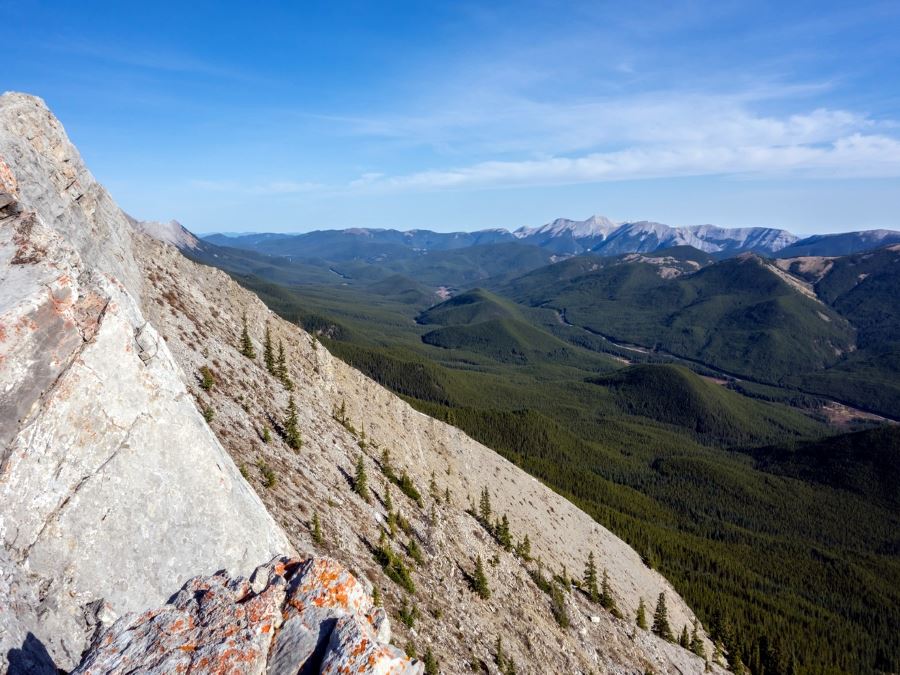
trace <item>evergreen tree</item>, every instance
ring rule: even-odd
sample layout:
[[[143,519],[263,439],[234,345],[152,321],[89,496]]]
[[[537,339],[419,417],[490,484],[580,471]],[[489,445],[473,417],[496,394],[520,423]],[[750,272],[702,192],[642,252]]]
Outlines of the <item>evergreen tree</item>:
[[[241,345],[241,354],[250,359],[255,359],[256,355],[254,347],[249,333],[246,313],[244,313],[242,318],[243,328],[242,326]]]
[[[271,434],[268,427],[264,425],[262,433],[262,439],[265,444],[268,444],[271,440]]]
[[[424,564],[424,558],[421,549],[418,544],[415,538],[411,538],[407,549],[409,557],[414,561],[420,566]]]
[[[646,609],[643,597],[641,597],[639,601],[639,605],[637,610],[636,619],[636,623],[638,627],[644,630],[648,630],[648,626],[646,614]]]
[[[432,471],[430,476],[429,487],[429,492],[431,497],[433,501],[438,501],[440,498],[440,494],[438,488],[434,471]]]
[[[274,354],[270,326],[267,321],[266,326],[264,342],[264,362],[268,371],[273,374],[275,374],[275,358]]]
[[[286,419],[284,425],[284,431],[285,441],[291,449],[298,450],[302,445],[302,441],[298,427],[298,420],[295,402],[293,396],[290,396]]]
[[[287,375],[286,357],[285,354],[283,341],[279,337],[278,344],[277,355],[275,361],[275,373],[280,379],[284,379]]]
[[[696,618],[694,621],[690,645],[690,648],[694,653],[702,658],[706,658],[705,649],[702,638],[699,632],[699,625]]]
[[[568,574],[566,565],[565,564],[562,566],[562,570],[559,576],[560,583],[564,590],[569,590],[571,586],[572,582]]]
[[[717,610],[713,618],[713,628],[712,633],[716,636],[716,640],[722,644],[724,652],[725,646],[730,646],[735,644],[735,631],[729,615]],[[780,649],[780,643],[775,646]]]
[[[608,576],[608,571],[604,569],[601,589],[600,600],[601,605],[607,610],[616,614],[618,613],[617,607],[614,598],[612,594]]]
[[[504,673],[506,666],[506,656],[503,650],[502,642],[502,638],[498,635],[495,646],[495,663],[500,673]]]
[[[662,591],[659,595],[654,617],[652,629],[653,633],[668,641],[675,641],[668,622],[665,595]]]
[[[584,572],[583,577],[585,588],[591,601],[595,603],[600,600],[600,595],[597,584],[598,580],[594,554],[591,550]]]
[[[201,379],[200,387],[207,392],[211,391],[215,384],[215,378],[210,368],[206,366],[202,366],[200,369]]]
[[[531,552],[531,545],[529,537],[527,533],[524,538],[516,547],[516,551],[519,556],[525,560],[529,560]]]
[[[278,344],[278,354],[276,358],[274,370],[276,375],[281,381],[285,388],[291,391],[293,388],[293,384],[290,378],[286,363],[286,360],[284,348],[282,340],[279,339]]]
[[[551,602],[551,610],[554,618],[560,627],[565,628],[569,628],[570,622],[565,606],[565,602],[562,588],[556,583],[551,582],[550,594]]]
[[[487,486],[482,490],[479,507],[479,517],[482,523],[486,528],[490,529],[491,525],[491,514],[492,512],[489,492]]]
[[[313,540],[317,545],[321,545],[323,542],[323,538],[320,521],[317,512],[314,512],[312,522],[312,536]]]
[[[373,585],[372,598],[374,606],[378,607],[382,606],[382,601],[380,589],[377,585]]]
[[[419,611],[415,605],[409,605],[405,599],[402,606],[399,611],[399,615],[401,620],[408,628],[412,628],[419,615]]]
[[[501,520],[498,523],[496,529],[498,543],[507,551],[511,550],[512,546],[512,539],[510,530],[509,521],[505,513],[504,513]]]
[[[475,591],[482,599],[486,599],[490,598],[491,594],[482,561],[479,555],[476,559],[476,567],[473,579],[473,586]]]
[[[424,671],[426,675],[439,675],[439,664],[429,645],[423,657]]]
[[[688,631],[687,625],[685,624],[679,638],[679,645],[687,650],[690,646],[690,637]]]
[[[449,487],[445,487],[445,491],[444,498],[445,503],[449,505],[451,503],[451,499]]]
[[[388,448],[384,448],[382,451],[381,460],[381,469],[386,478],[391,481],[396,480],[396,474],[395,474],[392,466],[390,452]]]
[[[386,511],[390,514],[393,510],[393,503],[391,493],[390,484],[385,480],[384,487],[384,504]]]
[[[717,639],[714,644],[714,652],[712,658],[714,663],[724,666],[725,664],[724,654],[722,641]]]
[[[277,483],[277,478],[273,470],[262,460],[257,460],[257,466],[264,480],[264,485],[267,489],[272,487]]]
[[[354,482],[354,489],[356,493],[366,501],[369,502],[369,496],[367,482],[367,475],[362,454],[359,454],[357,459]]]
[[[398,514],[392,510],[388,510],[386,524],[388,528],[389,533],[392,538],[396,536],[398,528]]]

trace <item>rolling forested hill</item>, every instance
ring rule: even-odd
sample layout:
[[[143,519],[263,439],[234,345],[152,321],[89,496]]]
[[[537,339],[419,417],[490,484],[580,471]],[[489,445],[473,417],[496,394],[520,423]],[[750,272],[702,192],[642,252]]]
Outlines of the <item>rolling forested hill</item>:
[[[552,308],[565,313],[566,321],[618,341],[644,345],[705,363],[732,374],[776,384],[795,372],[828,368],[853,347],[855,335],[851,325],[827,305],[797,290],[775,273],[772,265],[755,256],[745,256],[707,266],[692,274],[663,279],[652,266],[636,262],[604,267],[561,282],[535,273],[518,278],[502,288],[505,294],[522,303]]]

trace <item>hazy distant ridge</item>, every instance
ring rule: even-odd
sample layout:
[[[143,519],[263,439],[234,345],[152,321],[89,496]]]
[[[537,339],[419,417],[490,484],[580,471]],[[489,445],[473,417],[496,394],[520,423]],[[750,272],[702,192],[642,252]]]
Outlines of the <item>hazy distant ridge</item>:
[[[645,253],[675,246],[690,246],[710,254],[727,256],[747,252],[780,257],[799,255],[843,255],[900,242],[900,231],[872,230],[801,238],[783,229],[763,227],[733,228],[704,225],[675,227],[651,221],[615,222],[603,216],[596,215],[581,221],[560,218],[539,227],[521,227],[514,231],[498,228],[466,232],[443,233],[420,229],[407,230],[364,228],[352,228],[340,230],[320,230],[299,234],[260,233],[235,235],[209,234],[204,239],[212,243],[275,255],[332,258],[336,252],[348,257],[379,255],[391,256],[411,250],[424,251],[447,250],[509,242],[537,246],[558,255]]]

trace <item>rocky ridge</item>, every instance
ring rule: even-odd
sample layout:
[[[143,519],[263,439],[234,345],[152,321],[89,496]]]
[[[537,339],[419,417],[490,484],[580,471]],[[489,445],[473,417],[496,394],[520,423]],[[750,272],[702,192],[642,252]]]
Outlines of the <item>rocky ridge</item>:
[[[375,606],[365,586],[338,563],[326,558],[280,558],[257,568],[249,578],[233,577],[226,571],[189,580],[171,600],[161,608],[126,615],[98,633],[86,657],[72,675],[96,675],[122,671],[158,674],[192,672],[229,673],[247,675],[302,673],[332,675],[363,672],[398,675],[421,675],[424,665],[407,657],[401,650],[389,644],[390,628],[384,609]]]
[[[73,668],[90,636],[118,615],[158,606],[189,578],[225,567],[238,576],[278,553],[302,550],[339,559],[360,580],[368,579],[380,590],[387,613],[397,618],[394,641],[419,654],[430,648],[444,672],[497,671],[496,639],[519,672],[703,672],[704,660],[633,625],[640,598],[651,610],[659,593],[666,594],[673,631],[692,623],[695,616],[664,578],[645,566],[633,550],[563,498],[455,428],[425,416],[328,353],[312,336],[278,317],[221,271],[191,263],[176,248],[139,232],[90,177],[56,121],[39,100],[16,94],[0,98],[0,175],[29,180],[31,199],[10,198],[3,214],[2,326],[24,326],[0,344],[2,389],[17,394],[3,399],[3,431],[13,427],[0,474],[0,536],[9,558],[0,558],[0,576],[24,592],[0,608],[19,625],[0,635],[0,659],[25,653],[30,631],[58,667]],[[591,551],[607,572],[622,619],[602,609],[566,580],[558,597],[544,592],[536,580],[579,575]],[[533,547],[529,557],[507,550],[469,511],[486,487],[496,515],[507,514],[515,541],[528,535]],[[276,378],[261,362],[266,332],[285,349],[285,373]],[[50,180],[36,169],[30,146],[58,148],[44,169],[50,177],[78,166],[76,183]],[[66,215],[94,231],[110,228],[117,255],[84,241]],[[285,420],[290,396],[295,400],[302,447],[293,450],[286,441]],[[471,584],[477,558],[483,560],[491,597],[481,599]],[[370,479],[368,499],[352,490],[359,458]],[[240,353],[241,333],[245,319],[257,358]],[[409,584],[397,583],[396,564],[384,564],[384,549],[408,571]],[[405,490],[387,479],[406,475]],[[99,656],[97,642],[83,664]],[[6,177],[4,194],[18,194]],[[219,575],[224,588],[235,579]],[[63,298],[63,318],[54,311]]]
[[[97,621],[97,601],[106,602],[110,615],[160,604],[188,577],[225,566],[248,573],[261,561],[293,549],[215,437],[187,392],[181,371],[166,344],[140,311],[140,269],[132,256],[131,226],[103,189],[90,176],[56,120],[37,99],[9,93],[0,98],[0,246],[0,543],[5,552],[2,574],[33,595],[29,614],[0,602],[0,665],[10,650],[21,648],[20,635],[31,633],[60,668],[74,667]]]

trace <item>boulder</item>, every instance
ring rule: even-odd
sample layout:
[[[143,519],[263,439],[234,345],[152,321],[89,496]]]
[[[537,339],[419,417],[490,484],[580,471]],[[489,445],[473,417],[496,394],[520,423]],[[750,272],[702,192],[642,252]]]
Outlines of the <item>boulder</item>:
[[[179,672],[225,672],[237,674],[326,673],[390,673],[414,675],[423,673],[422,664],[405,656],[402,651],[378,639],[373,624],[372,598],[361,583],[335,560],[324,558],[305,559],[278,557],[257,569],[249,579],[221,571],[212,576],[191,578],[164,607],[124,616],[98,634],[74,675],[97,675],[116,672],[166,673]]]

